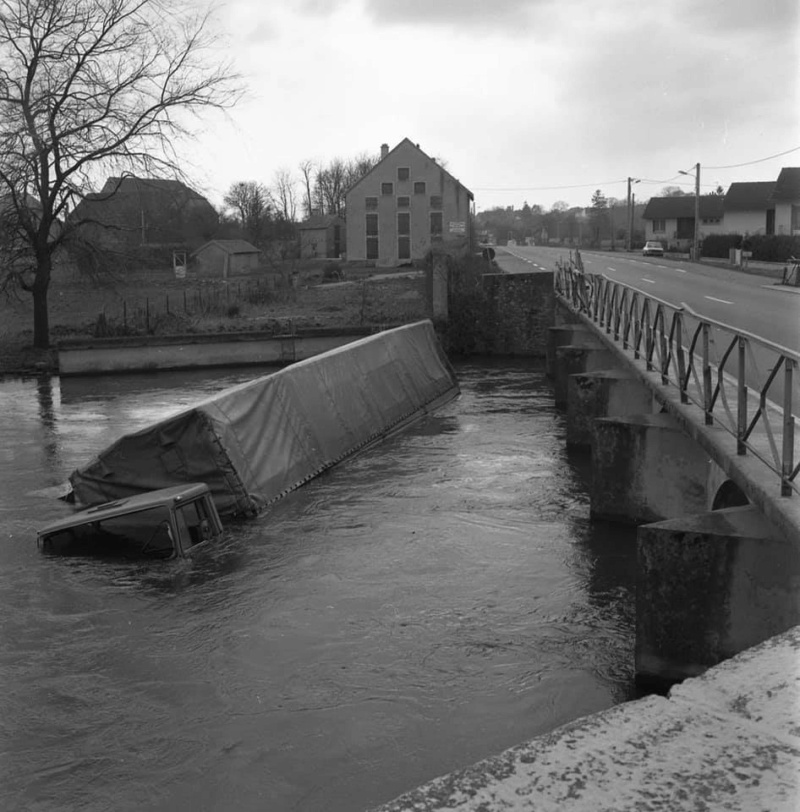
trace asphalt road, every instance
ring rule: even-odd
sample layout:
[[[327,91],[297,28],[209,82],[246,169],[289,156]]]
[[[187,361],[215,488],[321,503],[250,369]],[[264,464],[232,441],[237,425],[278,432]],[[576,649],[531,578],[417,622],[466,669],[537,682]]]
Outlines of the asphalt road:
[[[683,261],[649,257],[633,254],[583,251],[581,255],[587,273],[603,274],[675,305],[686,304],[700,314],[750,332],[791,349],[800,350],[800,289],[790,290],[776,285],[775,280],[767,277]],[[497,247],[497,262],[505,272],[554,270],[557,259],[569,259],[569,249],[536,246]]]

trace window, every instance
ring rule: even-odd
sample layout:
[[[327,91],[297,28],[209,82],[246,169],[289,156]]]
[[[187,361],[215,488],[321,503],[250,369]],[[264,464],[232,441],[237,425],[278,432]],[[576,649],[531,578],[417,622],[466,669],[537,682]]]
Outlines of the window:
[[[430,233],[433,240],[441,239],[443,231],[443,216],[441,212],[430,212]]]
[[[410,212],[398,212],[397,219],[398,247],[398,260],[406,260],[410,259]]]
[[[791,228],[792,234],[800,230],[800,206],[792,205],[791,210]],[[774,213],[773,218],[774,220]]]
[[[378,259],[379,253],[378,222],[378,214],[366,214],[366,259]]]
[[[702,219],[702,224],[706,224],[709,225],[718,224],[721,222],[721,218],[706,218]]]
[[[426,184],[423,180],[422,182],[418,181],[417,180],[414,184],[414,194],[426,194]]]
[[[385,196],[393,195],[394,191],[394,184],[391,182],[382,182],[381,185],[381,194]]]
[[[431,209],[442,209],[442,196],[438,195],[432,195],[430,198],[430,205]]]
[[[368,210],[377,210],[378,206],[378,197],[365,197],[365,208]]]
[[[662,233],[666,231],[665,223],[665,219],[654,219],[653,222],[653,233]]]
[[[397,173],[397,177],[398,181],[405,181],[409,180],[409,175],[410,171],[408,167],[398,167]]]
[[[408,208],[410,205],[410,198],[407,196],[398,196],[397,201],[397,208]]]

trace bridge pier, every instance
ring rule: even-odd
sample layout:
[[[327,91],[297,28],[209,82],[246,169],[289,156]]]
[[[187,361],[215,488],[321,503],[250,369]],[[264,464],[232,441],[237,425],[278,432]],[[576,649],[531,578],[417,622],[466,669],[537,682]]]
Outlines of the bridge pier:
[[[612,369],[573,374],[569,376],[567,387],[567,445],[574,447],[591,448],[595,421],[599,418],[612,417],[641,413],[651,413],[656,410],[656,404],[651,390],[635,375],[620,369]]]
[[[546,352],[546,376],[554,380],[556,373],[556,352],[559,347],[569,345],[599,347],[603,345],[596,339],[596,333],[588,326],[578,323],[565,323],[548,329]]]
[[[654,522],[704,511],[706,507],[706,487],[708,475],[708,458],[706,453],[683,432],[675,420],[666,413],[626,415],[595,420],[592,453],[591,518],[634,524]]]
[[[637,574],[635,671],[637,683],[660,690],[701,672],[800,623],[800,550],[779,535],[755,507],[746,506],[692,515],[639,527],[637,538]]]
[[[588,344],[584,345],[569,344],[556,348],[555,363],[554,398],[556,407],[563,409],[567,406],[569,376],[575,374],[616,368],[620,363],[613,350],[603,345],[598,344],[592,345]]]

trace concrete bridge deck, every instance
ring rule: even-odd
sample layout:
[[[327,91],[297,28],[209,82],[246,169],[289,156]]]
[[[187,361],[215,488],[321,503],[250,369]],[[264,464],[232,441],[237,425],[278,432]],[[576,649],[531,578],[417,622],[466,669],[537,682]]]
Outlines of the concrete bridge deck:
[[[654,696],[626,703],[577,721],[462,770],[437,779],[379,808],[376,812],[499,812],[503,810],[538,812],[640,812],[644,810],[706,810],[794,812],[800,808],[800,627],[795,628],[672,688],[668,697]]]

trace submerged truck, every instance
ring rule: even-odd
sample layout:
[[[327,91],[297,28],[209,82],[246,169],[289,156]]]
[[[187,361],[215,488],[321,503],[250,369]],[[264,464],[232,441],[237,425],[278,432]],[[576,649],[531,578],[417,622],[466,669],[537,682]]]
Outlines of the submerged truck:
[[[141,430],[123,436],[70,476],[73,501],[90,507],[108,503],[123,511],[126,500],[157,492],[202,482],[220,516],[252,516],[334,465],[390,435],[460,394],[455,373],[440,345],[431,322],[426,320],[375,334],[231,388]],[[179,556],[188,549],[179,538],[171,548]],[[39,533],[51,537],[50,527]]]

